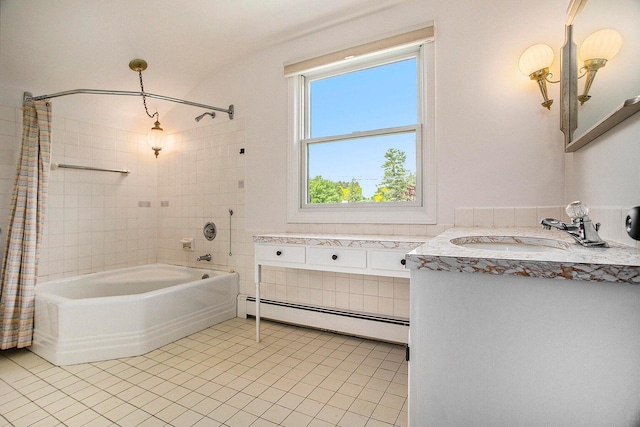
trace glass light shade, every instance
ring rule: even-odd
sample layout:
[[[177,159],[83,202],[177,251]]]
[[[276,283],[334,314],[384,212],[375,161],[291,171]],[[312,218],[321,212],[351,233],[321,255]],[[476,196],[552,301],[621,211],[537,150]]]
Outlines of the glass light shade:
[[[156,121],[153,128],[148,132],[147,137],[147,143],[154,151],[157,158],[159,151],[161,151],[164,146],[165,140],[165,135],[163,130],[160,126],[159,121]]]
[[[550,46],[543,44],[537,44],[532,46],[531,46],[524,51],[519,60],[519,68],[522,73],[527,76],[539,70],[550,67],[554,58],[553,50]]]
[[[619,51],[622,45],[622,37],[618,31],[611,29],[603,29],[593,33],[586,38],[580,47],[579,52],[580,59],[584,61],[592,59],[602,59],[609,60],[615,56]]]

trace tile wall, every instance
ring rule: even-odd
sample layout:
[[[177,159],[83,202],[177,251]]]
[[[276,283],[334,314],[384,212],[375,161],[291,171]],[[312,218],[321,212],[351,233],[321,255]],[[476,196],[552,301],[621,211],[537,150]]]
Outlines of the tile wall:
[[[40,254],[39,280],[43,281],[118,268],[156,262],[156,226],[157,220],[156,165],[152,151],[147,146],[143,135],[76,121],[54,116],[52,124],[52,160],[44,236]],[[57,163],[76,165],[129,170],[129,175],[109,172],[88,171],[56,168]]]
[[[245,148],[246,131],[244,118],[231,121],[215,123],[209,126],[197,128],[171,135],[169,148],[158,157],[158,201],[158,262],[184,265],[232,269],[240,273],[241,281],[241,293],[253,289],[253,248],[251,236],[245,232],[245,154],[240,152]],[[206,240],[202,229],[208,221],[216,224],[217,234],[213,241]],[[193,238],[193,251],[184,250],[180,241],[184,238]],[[212,255],[212,262],[197,262],[195,258],[208,253]]]
[[[409,280],[405,279],[363,275],[264,267],[262,276],[261,297],[268,299],[274,299],[297,303],[314,305],[401,318],[409,319]],[[399,225],[377,224],[289,224],[289,233],[365,235],[384,235],[434,237],[450,227],[446,225]],[[252,290],[249,295],[255,295]]]
[[[69,164],[131,170],[129,174],[74,170],[51,167],[45,229],[40,253],[39,282],[94,272],[158,262],[193,266],[197,265],[230,268],[240,272],[249,289],[253,289],[253,248],[251,236],[245,232],[244,215],[244,183],[244,156],[238,153],[244,147],[245,127],[242,119],[195,129],[169,136],[169,144],[156,159],[146,143],[144,135],[58,117],[54,114],[52,125],[52,163]],[[19,153],[22,114],[20,109],[0,106],[0,227],[6,231],[17,157]],[[207,221],[212,221],[219,227],[215,241],[209,242],[203,238],[202,227]],[[194,237],[194,252],[183,251],[179,240],[184,237]],[[196,263],[194,258],[205,253],[213,253],[213,263]]]
[[[17,162],[18,150],[18,144],[21,134],[21,110],[13,108],[0,106],[0,228],[2,231],[2,238],[0,238],[0,254],[4,249],[4,241],[8,224],[9,209],[13,188],[15,172],[15,166]]]

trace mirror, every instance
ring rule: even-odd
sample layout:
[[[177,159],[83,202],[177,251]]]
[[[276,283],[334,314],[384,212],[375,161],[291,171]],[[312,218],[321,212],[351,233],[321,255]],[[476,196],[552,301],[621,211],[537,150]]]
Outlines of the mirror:
[[[588,0],[586,6],[576,17],[571,30],[567,32],[568,45],[572,40],[575,45],[572,52],[569,48],[563,51],[563,66],[565,60],[564,56],[575,55],[577,62],[575,68],[568,66],[563,68],[563,82],[561,90],[567,99],[562,102],[563,116],[574,120],[577,126],[573,132],[565,131],[565,151],[570,152],[578,149],[640,110],[640,24],[640,1],[636,0]],[[589,92],[591,99],[582,105],[574,99],[575,95],[571,90],[572,84],[575,91],[575,79],[582,74],[583,61],[579,55],[581,43],[591,34],[605,28],[616,29],[622,36],[622,48],[606,65],[598,71]],[[577,95],[583,94],[585,77],[577,80]]]

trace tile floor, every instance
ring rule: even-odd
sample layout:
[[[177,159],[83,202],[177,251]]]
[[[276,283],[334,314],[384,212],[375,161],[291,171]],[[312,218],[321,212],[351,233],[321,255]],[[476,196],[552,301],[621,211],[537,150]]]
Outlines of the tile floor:
[[[271,322],[263,321],[261,343],[255,343],[254,319],[235,318],[137,357],[61,367],[57,367],[25,349],[0,351],[0,426],[197,426],[260,427],[267,426],[310,427],[333,426],[352,427],[407,426],[407,364],[404,360],[405,347]]]

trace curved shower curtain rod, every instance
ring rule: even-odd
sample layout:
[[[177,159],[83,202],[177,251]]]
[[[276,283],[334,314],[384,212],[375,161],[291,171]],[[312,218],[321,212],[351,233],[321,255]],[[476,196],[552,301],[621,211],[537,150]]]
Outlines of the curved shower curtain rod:
[[[37,96],[33,96],[28,92],[24,92],[23,99],[24,101],[33,100],[45,100],[57,97],[78,94],[118,95],[123,96],[140,96],[159,99],[206,109],[227,113],[230,119],[234,119],[234,105],[230,104],[228,109],[221,108],[170,97],[146,92],[121,91],[113,90],[85,89],[75,89],[56,93]]]

